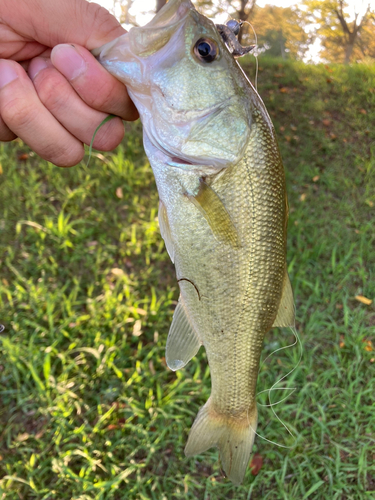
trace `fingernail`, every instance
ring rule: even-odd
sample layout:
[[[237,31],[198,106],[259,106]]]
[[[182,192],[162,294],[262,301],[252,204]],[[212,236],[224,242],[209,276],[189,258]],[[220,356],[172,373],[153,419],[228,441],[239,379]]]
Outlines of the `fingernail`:
[[[14,62],[9,62],[5,60],[0,60],[0,88],[2,88],[14,80],[18,78],[18,74],[14,66]]]
[[[40,57],[36,57],[38,58],[33,59],[30,64],[28,70],[28,74],[31,80],[34,80],[38,73],[43,70],[49,67],[53,66],[49,59],[44,58]]]
[[[51,54],[51,59],[55,67],[69,80],[73,80],[84,73],[86,69],[86,62],[73,45],[66,44],[62,44],[55,47],[54,48]]]

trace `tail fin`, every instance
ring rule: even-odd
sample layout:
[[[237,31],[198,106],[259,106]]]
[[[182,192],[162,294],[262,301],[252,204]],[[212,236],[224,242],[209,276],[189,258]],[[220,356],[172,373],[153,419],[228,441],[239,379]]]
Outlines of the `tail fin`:
[[[209,399],[205,405],[201,408],[191,429],[185,449],[185,455],[189,457],[203,452],[212,447],[217,447],[219,450],[222,467],[229,479],[236,485],[241,484],[243,480],[248,464],[253,445],[257,423],[257,411],[255,406],[248,416],[242,419],[231,417],[217,413],[212,408]]]

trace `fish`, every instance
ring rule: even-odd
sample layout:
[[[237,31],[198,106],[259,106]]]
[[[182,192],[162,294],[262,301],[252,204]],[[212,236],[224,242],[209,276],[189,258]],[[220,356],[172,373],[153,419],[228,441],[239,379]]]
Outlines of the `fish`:
[[[133,28],[126,34],[93,51],[99,62],[125,85],[139,112],[143,127],[144,148],[153,170],[159,195],[159,226],[166,248],[175,267],[180,294],[166,343],[166,359],[169,369],[182,369],[203,345],[206,351],[211,377],[211,394],[205,405],[200,409],[190,431],[185,449],[186,457],[200,454],[212,447],[218,447],[222,470],[235,485],[241,484],[247,470],[257,427],[256,385],[264,337],[271,328],[294,326],[294,304],[292,288],[287,272],[286,253],[288,209],[284,170],[272,122],[263,102],[239,65],[229,44],[225,42],[214,23],[197,11],[190,0],[170,0],[146,26]]]

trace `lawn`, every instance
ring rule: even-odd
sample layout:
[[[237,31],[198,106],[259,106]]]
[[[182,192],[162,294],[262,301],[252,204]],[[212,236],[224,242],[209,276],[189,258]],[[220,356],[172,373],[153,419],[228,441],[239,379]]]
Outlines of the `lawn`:
[[[288,246],[289,271],[295,295],[297,318],[296,326],[303,349],[302,360],[286,382],[296,391],[273,391],[272,401],[290,396],[273,408],[292,433],[292,437],[268,407],[260,407],[259,434],[271,442],[256,438],[254,466],[263,463],[259,472],[249,467],[242,487],[234,487],[221,473],[216,449],[189,460],[182,453],[193,418],[210,393],[210,379],[204,349],[182,370],[174,373],[167,369],[163,352],[178,293],[174,270],[160,237],[157,216],[158,199],[152,172],[143,151],[140,124],[126,124],[126,138],[117,150],[105,156],[95,151],[88,167],[83,163],[71,169],[60,169],[36,157],[21,141],[0,145],[0,324],[6,326],[0,338],[0,499],[116,500],[229,499],[307,500],[361,500],[375,497],[375,127],[375,66],[312,65],[262,58],[257,85],[275,124],[286,171],[290,210]],[[260,370],[259,393],[296,366],[300,352],[298,346],[273,353]],[[294,341],[290,331],[275,329],[265,337],[264,357]],[[244,60],[245,69],[254,75],[253,59]],[[267,403],[264,392],[258,401]]]

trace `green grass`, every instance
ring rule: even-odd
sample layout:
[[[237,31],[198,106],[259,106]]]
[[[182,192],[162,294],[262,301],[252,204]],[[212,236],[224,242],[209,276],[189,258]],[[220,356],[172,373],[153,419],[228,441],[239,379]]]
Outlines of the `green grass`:
[[[290,209],[288,264],[296,299],[297,327],[303,346],[303,358],[287,383],[298,389],[275,409],[296,436],[292,439],[268,408],[260,408],[259,433],[266,438],[292,448],[280,448],[257,437],[254,450],[263,457],[263,467],[256,477],[248,470],[243,486],[236,488],[222,476],[215,449],[193,459],[184,458],[183,449],[193,418],[210,393],[210,379],[203,348],[184,370],[172,374],[165,366],[164,347],[178,293],[173,269],[160,238],[157,219],[158,198],[151,170],[143,153],[140,124],[126,125],[127,134],[122,146],[105,157],[95,152],[90,164],[62,170],[36,158],[21,141],[0,145],[1,182],[0,205],[0,323],[6,327],[0,338],[0,499],[98,499],[170,499],[363,500],[375,496],[375,466],[374,357],[375,307],[355,300],[357,294],[375,300],[375,73],[373,67],[312,66],[269,59],[261,59],[258,86],[275,124],[287,174]],[[259,391],[269,387],[296,364],[299,353],[296,347],[272,355],[261,371]],[[266,337],[264,356],[292,341],[289,331],[274,330]],[[273,400],[283,398],[275,391]]]

